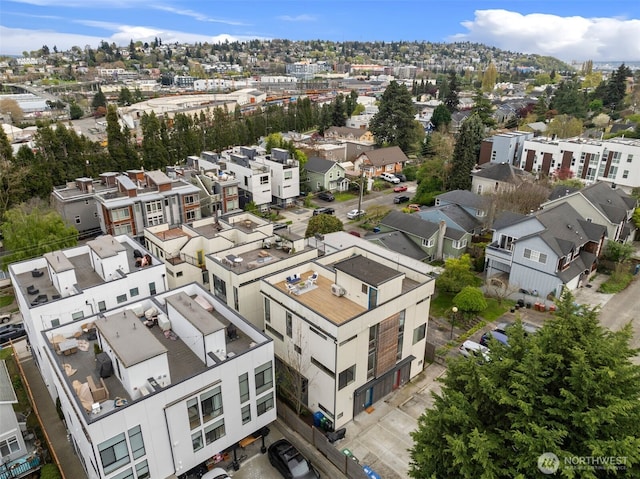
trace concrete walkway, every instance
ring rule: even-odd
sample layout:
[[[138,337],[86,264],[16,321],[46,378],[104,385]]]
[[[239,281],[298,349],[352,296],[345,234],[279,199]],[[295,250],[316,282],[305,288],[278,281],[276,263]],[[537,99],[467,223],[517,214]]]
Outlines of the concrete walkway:
[[[40,374],[39,370],[26,347],[26,341],[18,342],[14,349],[19,362],[34,411],[40,421],[53,462],[58,463],[63,479],[81,479],[87,477],[81,463],[68,438],[65,426],[58,416],[55,405]]]

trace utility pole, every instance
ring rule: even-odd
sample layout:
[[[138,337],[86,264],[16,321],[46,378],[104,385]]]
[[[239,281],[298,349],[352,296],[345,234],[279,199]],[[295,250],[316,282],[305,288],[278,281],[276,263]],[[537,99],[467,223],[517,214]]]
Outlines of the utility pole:
[[[360,166],[361,172],[359,190],[358,212],[362,211],[362,205],[364,186],[364,166],[361,162]]]

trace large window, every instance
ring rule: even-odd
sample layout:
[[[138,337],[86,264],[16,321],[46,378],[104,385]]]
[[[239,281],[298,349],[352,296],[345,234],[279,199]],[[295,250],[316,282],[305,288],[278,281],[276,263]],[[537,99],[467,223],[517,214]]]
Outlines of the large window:
[[[206,446],[214,442],[222,437],[226,434],[225,430],[224,421],[223,419],[215,422],[209,426],[205,427],[204,431]]]
[[[130,445],[132,454],[134,459],[137,459],[145,455],[145,448],[141,430],[140,426],[136,426],[128,431]]]
[[[98,448],[102,464],[105,474],[109,474],[124,465],[130,463],[129,451],[126,443],[125,434],[122,433],[98,445]]]
[[[113,233],[115,236],[127,234],[132,234],[133,230],[132,226],[129,222],[125,224],[115,225],[113,227]]]
[[[147,461],[145,460],[137,464],[136,465],[136,473],[137,479],[146,479],[150,478],[150,475]]]
[[[516,238],[506,235],[501,235],[499,241],[499,246],[501,249],[505,249],[511,251],[513,250],[513,243],[516,239]]]
[[[259,399],[256,404],[257,411],[257,415],[260,416],[274,407],[273,394],[274,393],[270,393],[265,396]]]
[[[214,291],[215,295],[226,302],[227,295],[226,294],[226,285],[225,281],[224,281],[215,275],[213,277],[214,287]]]
[[[404,336],[405,314],[406,314],[405,310],[402,310],[399,315],[398,339],[396,359],[399,360],[402,358],[402,353]]]
[[[288,311],[286,313],[286,333],[289,338],[292,338],[292,313]]]
[[[187,401],[187,406],[188,416],[190,424],[190,429],[192,430],[196,428],[201,424],[200,420],[200,416],[198,398],[192,398]]]
[[[217,387],[203,394],[200,397],[203,424],[209,421],[223,413],[222,396],[220,387]]]
[[[426,334],[426,323],[423,324],[414,329],[413,336],[413,343],[414,345],[418,342],[425,338]]]
[[[245,424],[251,421],[251,409],[250,404],[246,404],[248,405],[243,406],[241,410],[242,424]]]
[[[268,362],[255,369],[255,378],[256,396],[264,392],[273,387],[273,378],[272,363]]]
[[[269,176],[267,175],[260,177],[260,184],[263,185],[268,184],[269,182]]]
[[[340,373],[339,372],[338,386],[339,391],[349,384],[355,381],[356,365],[354,364]]]
[[[15,435],[4,440],[0,441],[0,456],[5,457],[20,450],[20,446]]]
[[[201,431],[197,431],[196,433],[192,434],[191,439],[192,437],[192,447],[194,452],[198,451],[204,447],[204,444]]]
[[[533,250],[526,248],[525,247],[524,253],[524,257],[527,259],[544,264],[546,264],[547,259],[547,255],[543,253]]]
[[[119,208],[111,210],[111,215],[112,221],[116,222],[118,221],[122,221],[130,218],[130,211],[128,207],[122,207],[124,208]]]
[[[264,298],[264,302],[265,320],[266,322],[270,322],[271,316],[270,305],[270,301],[268,298]]]

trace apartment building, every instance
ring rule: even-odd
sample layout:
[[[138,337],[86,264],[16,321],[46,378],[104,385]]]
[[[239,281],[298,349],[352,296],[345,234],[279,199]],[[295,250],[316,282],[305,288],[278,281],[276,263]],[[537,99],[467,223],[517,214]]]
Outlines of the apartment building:
[[[201,217],[199,191],[197,187],[181,179],[172,179],[160,171],[128,170],[126,174],[108,173],[100,175],[109,186],[115,186],[115,190],[96,194],[97,210],[101,228],[104,233],[116,235],[127,234],[137,237],[143,236],[144,227],[167,223],[175,225],[196,220]]]
[[[640,139],[614,138],[607,140],[597,140],[578,138],[559,140],[544,138],[535,138],[525,141],[521,158],[518,166],[526,171],[547,175],[551,175],[557,170],[570,170],[575,177],[589,183],[597,181],[604,181],[615,184],[628,191],[635,187],[640,186]]]
[[[232,449],[240,441],[276,419],[274,382],[273,343],[268,337],[195,283],[168,292],[163,286],[164,266],[152,257],[152,264],[127,274],[122,271],[131,268],[133,240],[127,237],[103,237],[84,247],[53,253],[47,257],[14,264],[10,269],[34,354],[53,400],[59,399],[70,439],[85,469],[88,478],[122,479],[178,476],[201,464],[214,461],[219,454]],[[27,290],[36,280],[41,291],[64,284],[75,284],[77,289],[71,294],[34,306],[29,301],[32,297]],[[95,278],[103,273],[116,276],[107,281]]]
[[[340,427],[423,370],[430,299],[434,291],[434,279],[428,274],[430,267],[421,262],[389,251],[342,232],[331,234],[331,241],[342,248],[336,251],[329,247],[326,254],[312,261],[291,266],[263,278],[260,285],[264,304],[264,325],[266,333],[273,338],[277,363],[286,365],[297,377],[292,382],[299,385],[299,399],[312,413],[321,412],[336,427]]]

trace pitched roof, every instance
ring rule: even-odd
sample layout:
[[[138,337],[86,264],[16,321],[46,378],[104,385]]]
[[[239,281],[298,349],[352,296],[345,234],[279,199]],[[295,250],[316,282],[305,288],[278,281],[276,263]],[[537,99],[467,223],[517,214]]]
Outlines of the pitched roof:
[[[549,196],[547,201],[552,201],[563,197],[576,192],[580,190],[579,188],[562,185],[554,187]]]
[[[351,135],[358,138],[365,134],[368,131],[358,128],[346,127],[342,127],[332,126],[325,131],[331,133],[335,132],[340,136],[347,136]]]
[[[362,154],[366,156],[371,163],[373,165],[378,167],[396,163],[403,163],[409,160],[400,147],[396,146],[391,146],[393,147],[381,148],[368,151]]]
[[[308,171],[316,173],[325,173],[331,169],[332,167],[336,166],[336,162],[334,161],[318,157],[309,157],[304,168]],[[337,165],[341,168],[343,166]]]
[[[438,224],[424,220],[416,214],[408,214],[393,210],[381,220],[381,224],[390,228],[422,238],[426,239],[430,238],[437,233],[439,227]]]
[[[399,231],[392,231],[388,232],[370,235],[366,235],[365,239],[371,242],[379,245],[387,249],[407,256],[416,260],[421,261],[428,257],[427,253],[423,250],[403,232]]]
[[[436,200],[443,201],[447,203],[456,204],[461,206],[474,208],[482,211],[486,206],[487,198],[481,195],[479,195],[467,190],[453,190],[436,196]]]
[[[488,163],[482,166],[478,171],[471,172],[473,176],[503,182],[519,184],[528,173],[507,163]]]
[[[493,223],[493,229],[496,230],[504,228],[515,224],[529,217],[519,213],[508,211],[502,211],[498,216]]]
[[[616,224],[622,222],[626,217],[627,211],[635,207],[636,200],[619,189],[613,188],[608,182],[598,182],[584,188],[579,192],[606,216],[612,223]]]
[[[464,208],[456,204],[449,204],[445,205],[428,208],[416,214],[427,221],[428,216],[435,214],[440,217],[445,217],[452,223],[458,226],[465,232],[471,232],[478,227],[482,225],[482,222],[477,218],[468,213]],[[452,228],[450,226],[447,230],[447,234]]]

